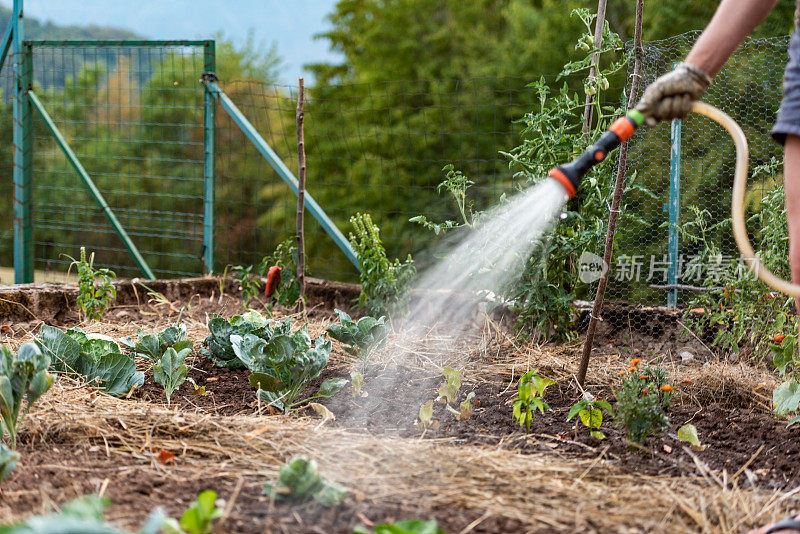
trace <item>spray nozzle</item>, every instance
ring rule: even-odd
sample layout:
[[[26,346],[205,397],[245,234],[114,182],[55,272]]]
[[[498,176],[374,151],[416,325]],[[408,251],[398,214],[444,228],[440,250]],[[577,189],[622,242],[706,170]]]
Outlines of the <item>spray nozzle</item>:
[[[644,116],[636,109],[629,111],[627,115],[616,120],[606,132],[593,144],[572,162],[555,167],[549,171],[548,176],[558,181],[564,188],[570,198],[576,194],[583,176],[595,165],[601,162],[607,157],[608,153],[630,138],[638,127],[644,122]]]

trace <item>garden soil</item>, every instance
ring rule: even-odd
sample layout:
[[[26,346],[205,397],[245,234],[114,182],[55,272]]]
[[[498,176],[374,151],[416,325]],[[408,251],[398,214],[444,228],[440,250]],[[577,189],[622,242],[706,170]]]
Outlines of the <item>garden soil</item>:
[[[739,532],[798,510],[800,431],[775,418],[769,410],[769,395],[777,380],[767,369],[694,348],[696,357],[687,362],[678,355],[687,351],[686,337],[661,330],[622,341],[618,329],[600,339],[586,389],[613,403],[613,389],[633,356],[664,366],[677,393],[669,412],[670,428],[635,450],[611,420],[603,424],[606,440],[596,440],[565,418],[570,406],[581,397],[572,379],[580,356],[580,342],[557,346],[519,343],[499,321],[487,318],[485,328],[470,339],[456,340],[451,352],[434,359],[424,350],[425,340],[410,349],[412,358],[395,359],[392,340],[378,352],[367,372],[363,397],[348,387],[325,403],[337,419],[325,422],[307,407],[288,418],[260,404],[247,380],[248,371],[216,368],[200,351],[207,319],[213,312],[229,316],[243,309],[234,285],[197,279],[184,285],[147,285],[161,294],[127,291],[101,322],[81,325],[85,330],[119,337],[162,328],[182,317],[194,342],[191,378],[174,393],[169,407],[145,360],[137,363],[146,373],[146,385],[126,399],[109,398],[63,376],[32,410],[20,433],[20,465],[0,486],[0,519],[7,522],[49,510],[76,496],[99,492],[112,501],[107,518],[133,531],[156,506],[177,517],[202,490],[215,489],[226,511],[217,532],[350,533],[354,527],[409,518],[436,518],[447,533],[588,532]],[[344,505],[328,509],[318,504],[274,501],[263,492],[263,484],[275,480],[278,466],[298,453],[318,460],[322,474],[351,492]],[[29,309],[0,319],[0,341],[16,345],[30,338],[42,321],[64,327],[79,325],[72,289],[49,285],[50,299],[5,295]],[[423,430],[417,424],[419,408],[407,388],[435,400],[445,364],[463,369],[459,401],[474,391],[475,409],[471,419],[459,420],[439,402],[433,411],[440,428]],[[558,382],[544,396],[553,411],[535,415],[529,435],[510,416],[519,375],[532,367]],[[358,288],[322,282],[313,287],[307,315],[311,336],[321,334],[334,318],[333,307],[349,308]],[[347,377],[357,362],[335,342],[330,364],[312,387],[329,377]],[[676,438],[677,428],[689,421],[696,426],[705,450],[695,451]],[[653,310],[654,322],[673,324]]]

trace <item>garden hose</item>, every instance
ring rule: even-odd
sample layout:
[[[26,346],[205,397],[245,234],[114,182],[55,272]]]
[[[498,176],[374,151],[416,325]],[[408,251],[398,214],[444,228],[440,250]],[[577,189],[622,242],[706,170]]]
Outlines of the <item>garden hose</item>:
[[[707,117],[723,126],[732,138],[736,149],[736,162],[733,187],[732,210],[733,234],[742,257],[752,272],[765,283],[776,290],[793,297],[800,298],[800,285],[791,283],[776,276],[763,265],[755,253],[749,240],[745,224],[744,206],[748,169],[749,150],[747,140],[741,128],[730,116],[713,106],[702,102],[694,102],[692,111]],[[609,152],[631,137],[635,131],[644,121],[643,114],[632,109],[627,115],[616,120],[609,129],[591,146],[572,162],[551,169],[548,175],[563,186],[570,198],[575,195],[585,173],[595,165],[603,161]]]

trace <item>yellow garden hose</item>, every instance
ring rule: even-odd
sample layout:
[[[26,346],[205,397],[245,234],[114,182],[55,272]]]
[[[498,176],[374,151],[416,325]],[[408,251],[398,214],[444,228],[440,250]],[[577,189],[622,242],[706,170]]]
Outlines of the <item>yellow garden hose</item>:
[[[767,268],[763,265],[755,253],[749,240],[745,224],[744,202],[748,175],[748,164],[749,152],[747,140],[741,128],[730,116],[713,106],[702,102],[693,103],[692,111],[707,117],[723,126],[732,138],[736,149],[736,161],[732,199],[732,216],[734,237],[742,257],[752,272],[769,286],[783,293],[796,298],[800,298],[800,285],[791,283],[776,276]]]

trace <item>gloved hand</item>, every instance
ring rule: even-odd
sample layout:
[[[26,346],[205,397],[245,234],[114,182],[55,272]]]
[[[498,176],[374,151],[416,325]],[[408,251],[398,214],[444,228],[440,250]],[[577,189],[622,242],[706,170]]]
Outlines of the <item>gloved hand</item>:
[[[646,124],[653,126],[659,121],[685,117],[690,111],[693,103],[701,98],[711,82],[711,78],[698,68],[685,63],[680,63],[674,70],[661,76],[654,82],[648,86],[636,107],[644,116]]]

